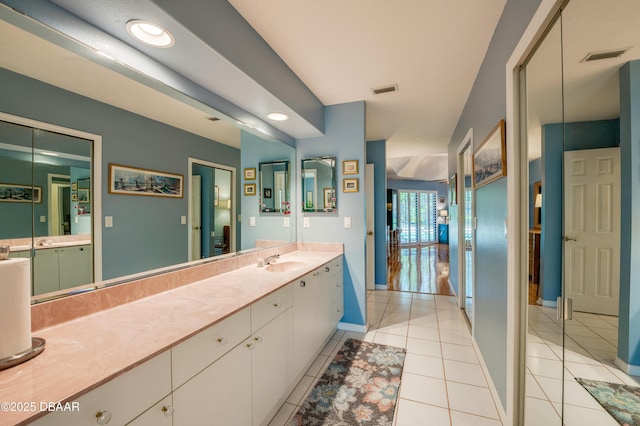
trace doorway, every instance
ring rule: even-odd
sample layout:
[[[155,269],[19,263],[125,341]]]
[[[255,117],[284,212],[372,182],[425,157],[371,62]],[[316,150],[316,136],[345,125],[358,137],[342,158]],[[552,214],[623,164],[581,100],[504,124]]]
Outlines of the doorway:
[[[458,291],[458,302],[472,327],[473,325],[474,273],[475,227],[475,214],[473,180],[473,149],[472,130],[470,130],[458,149],[458,175],[462,177],[457,184],[459,185],[459,212],[458,235],[463,235],[463,242],[458,245],[459,271],[460,283]]]
[[[222,255],[235,251],[235,238],[236,226],[234,218],[235,204],[235,168],[195,159],[189,159],[190,179],[188,228],[189,232],[189,260],[195,260]]]

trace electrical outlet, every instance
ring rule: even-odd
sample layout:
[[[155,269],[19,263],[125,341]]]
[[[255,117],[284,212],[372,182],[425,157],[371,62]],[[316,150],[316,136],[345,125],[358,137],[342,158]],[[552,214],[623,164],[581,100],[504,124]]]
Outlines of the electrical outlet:
[[[285,217],[284,219],[283,226],[285,228],[289,228],[290,226],[290,219],[289,217]]]
[[[309,217],[305,217],[303,220],[303,227],[306,228],[310,228],[310,219]]]
[[[46,221],[46,217],[45,215],[41,215],[40,217],[40,221],[41,223],[45,223]]]
[[[113,227],[113,217],[111,216],[105,216],[105,227],[108,228]]]
[[[182,215],[181,218],[181,224],[184,225],[187,223],[187,219],[186,216]]]
[[[254,217],[250,217],[249,220],[249,226],[251,227],[255,227],[256,225],[256,218]]]

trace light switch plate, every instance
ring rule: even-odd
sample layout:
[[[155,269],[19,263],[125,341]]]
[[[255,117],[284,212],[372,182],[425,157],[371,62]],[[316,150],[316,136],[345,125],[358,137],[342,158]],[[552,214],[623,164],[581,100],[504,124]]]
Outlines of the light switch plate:
[[[303,222],[303,227],[306,228],[310,228],[310,218],[308,217],[304,217]]]
[[[351,217],[344,217],[344,228],[351,228]]]
[[[108,228],[113,227],[113,217],[111,216],[105,216],[105,227]]]
[[[289,228],[290,226],[290,221],[289,217],[285,217],[284,219],[283,226],[285,228]]]
[[[256,225],[256,218],[254,217],[250,217],[249,220],[249,226],[251,227],[255,227]]]
[[[45,215],[41,215],[40,217],[40,221],[41,223],[45,223],[46,221],[46,217]]]
[[[79,219],[78,216],[75,216],[74,219],[76,224],[79,223]]]
[[[187,223],[187,219],[186,216],[182,215],[181,218],[181,224],[184,225]]]

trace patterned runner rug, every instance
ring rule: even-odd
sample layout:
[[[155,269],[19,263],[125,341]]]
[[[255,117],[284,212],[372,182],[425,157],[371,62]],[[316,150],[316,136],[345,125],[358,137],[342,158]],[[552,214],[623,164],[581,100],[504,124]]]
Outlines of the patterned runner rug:
[[[575,378],[598,402],[605,410],[615,418],[618,423],[624,426],[640,426],[640,387],[636,387],[625,385],[585,379]]]
[[[392,425],[405,356],[405,349],[351,339],[347,339],[333,360],[315,386],[293,419],[292,425],[319,425],[326,426],[349,425]]]

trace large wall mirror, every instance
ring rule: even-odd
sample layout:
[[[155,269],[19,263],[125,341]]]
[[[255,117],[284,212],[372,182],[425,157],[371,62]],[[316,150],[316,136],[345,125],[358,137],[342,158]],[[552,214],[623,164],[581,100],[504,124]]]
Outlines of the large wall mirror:
[[[290,196],[289,169],[289,161],[274,161],[272,162],[264,162],[259,164],[260,200],[260,214],[268,214],[289,215],[291,210],[290,205],[291,198]]]
[[[303,159],[301,165],[302,211],[307,213],[314,212],[333,213],[337,212],[336,181],[336,157],[319,157],[313,158]]]
[[[248,225],[239,221],[242,203],[240,170],[244,155],[241,140],[248,134],[257,142],[250,155],[262,158],[283,158],[281,151],[292,151],[292,147],[254,129],[243,128],[228,116],[126,66],[98,55],[95,50],[0,4],[0,36],[7,41],[0,46],[0,85],[3,89],[0,110],[16,120],[1,119],[0,128],[0,197],[32,197],[24,202],[0,201],[0,218],[7,217],[12,226],[0,226],[0,240],[22,240],[9,242],[16,256],[28,253],[30,248],[36,248],[36,257],[43,258],[46,250],[57,250],[60,262],[63,240],[81,239],[83,248],[71,268],[58,268],[59,282],[46,284],[42,290],[34,290],[34,303],[51,296],[50,291],[68,292],[68,287],[112,285],[125,281],[130,274],[151,273],[158,268],[187,266],[192,261],[256,248],[260,223],[249,231]],[[135,196],[108,191],[109,168],[115,164],[182,177],[181,197]],[[199,248],[191,224],[196,216],[190,203],[194,176],[201,176]],[[289,228],[269,228],[269,240],[274,244],[295,241],[294,224]],[[76,280],[62,275],[63,269],[90,275],[89,279]],[[77,135],[94,135],[101,140],[101,156],[96,156],[95,141]],[[19,121],[26,116],[36,124],[26,127]],[[45,274],[34,270],[34,277]]]

